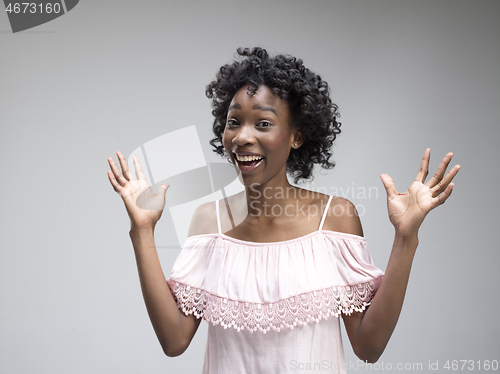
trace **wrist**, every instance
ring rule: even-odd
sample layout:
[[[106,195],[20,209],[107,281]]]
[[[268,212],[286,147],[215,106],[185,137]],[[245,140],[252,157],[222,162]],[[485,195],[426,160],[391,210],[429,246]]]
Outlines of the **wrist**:
[[[400,231],[396,229],[395,232],[395,240],[396,240],[403,243],[415,243],[416,241],[417,245],[419,240],[418,237],[418,231],[417,231],[410,233],[404,233],[404,234]]]
[[[396,231],[394,239],[394,244],[393,248],[398,249],[404,253],[413,256],[419,243],[418,232],[413,233],[409,235],[404,235],[400,232]]]
[[[147,236],[154,235],[154,231],[155,227],[154,225],[148,226],[142,226],[140,227],[132,225],[129,234],[131,238]]]

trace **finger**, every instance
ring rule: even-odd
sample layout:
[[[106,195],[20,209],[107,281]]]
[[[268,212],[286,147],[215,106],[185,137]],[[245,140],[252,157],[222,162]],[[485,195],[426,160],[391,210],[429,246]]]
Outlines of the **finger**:
[[[422,158],[419,170],[415,179],[415,181],[422,182],[423,184],[428,174],[428,170],[430,157],[430,148],[427,148],[424,152],[424,154]]]
[[[442,179],[451,160],[454,154],[450,152],[443,158],[438,167],[435,173],[431,179],[426,183],[428,187],[432,188],[433,187],[439,183]]]
[[[112,171],[108,170],[107,172],[108,178],[109,179],[111,184],[112,184],[114,190],[119,193],[122,188],[122,186],[120,186],[116,180]]]
[[[111,156],[110,158],[109,156],[108,160],[111,170],[116,180],[120,186],[124,186],[128,181],[128,180],[124,178],[125,177],[121,174],[120,170]]]
[[[122,170],[124,175],[125,179],[130,180],[128,181],[135,179],[131,173],[130,172],[128,164],[126,159],[120,151],[117,151],[116,153]]]
[[[455,165],[446,175],[446,176],[439,181],[436,185],[431,188],[431,190],[433,193],[433,197],[438,195],[444,190],[445,190],[456,175],[460,169],[462,167],[459,165]]]
[[[388,175],[383,173],[380,177],[385,188],[389,199],[390,198],[391,198],[397,195],[398,195],[398,193],[392,178]]]
[[[134,154],[133,158],[136,175],[137,179],[146,179],[141,165],[137,157]]]
[[[438,196],[432,199],[433,206],[433,208],[434,208],[440,205],[444,204],[444,202],[448,199],[452,192],[453,191],[454,183],[450,183],[443,192]]]

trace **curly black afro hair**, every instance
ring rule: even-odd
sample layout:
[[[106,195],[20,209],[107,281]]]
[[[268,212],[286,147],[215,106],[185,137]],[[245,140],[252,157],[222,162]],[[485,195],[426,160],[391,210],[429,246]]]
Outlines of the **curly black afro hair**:
[[[299,128],[304,138],[302,146],[297,149],[292,148],[287,163],[287,172],[293,176],[295,184],[301,179],[313,179],[312,173],[314,164],[319,164],[326,169],[332,169],[336,164],[330,160],[332,153],[331,149],[336,136],[341,132],[340,128],[338,108],[330,99],[328,84],[318,75],[303,66],[303,60],[287,55],[277,55],[271,58],[265,49],[257,47],[252,49],[246,48],[236,50],[243,58],[221,67],[214,80],[206,88],[206,95],[212,102],[214,119],[213,128],[215,136],[210,142],[216,153],[229,159],[222,144],[222,138],[226,123],[229,105],[237,91],[245,85],[249,85],[248,94],[253,95],[261,84],[269,87],[274,94],[287,102],[291,115],[292,121],[291,126]]]

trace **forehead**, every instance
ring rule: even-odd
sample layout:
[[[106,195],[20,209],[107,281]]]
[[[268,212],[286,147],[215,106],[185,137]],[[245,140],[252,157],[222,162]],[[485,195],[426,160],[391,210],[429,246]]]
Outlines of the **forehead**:
[[[248,95],[248,85],[245,85],[237,91],[232,100],[229,106],[234,106],[235,104],[244,105],[254,105],[256,104],[273,108],[277,111],[286,111],[288,114],[288,105],[286,101],[277,96],[273,94],[272,90],[268,87],[264,85],[260,85],[258,89],[254,95]]]

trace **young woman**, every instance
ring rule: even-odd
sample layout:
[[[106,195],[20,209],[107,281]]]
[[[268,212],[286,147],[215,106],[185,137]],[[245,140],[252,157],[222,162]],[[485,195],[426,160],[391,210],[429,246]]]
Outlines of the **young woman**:
[[[446,173],[452,154],[444,156],[435,174],[426,182],[431,149],[425,150],[416,178],[405,193],[398,193],[391,178],[384,174],[380,176],[387,192],[389,218],[395,229],[394,243],[385,274],[373,265],[355,207],[348,200],[302,189],[289,183],[287,174],[298,180],[310,177],[315,163],[327,168],[333,167],[331,146],[340,130],[336,105],[331,102],[327,83],[303,66],[302,61],[282,54],[271,58],[263,48],[239,50],[240,60],[221,67],[216,79],[207,88],[207,96],[212,99],[215,137],[211,142],[216,152],[227,157],[238,170],[246,191],[223,202],[217,201],[201,205],[194,214],[188,237],[167,282],[161,269],[154,242],[154,228],[162,213],[167,185],[162,185],[156,196],[158,210],[143,210],[136,205],[137,196],[149,188],[138,160],[134,158],[137,180],[131,173],[124,156],[117,152],[121,170],[110,157],[108,176],[113,187],[122,197],[131,220],[130,235],[136,256],[142,290],[150,318],[165,355],[174,356],[184,353],[196,331],[202,317],[210,323],[203,373],[289,373],[309,368],[311,372],[345,372],[339,320],[341,315],[354,351],[362,361],[375,362],[383,352],[394,329],[401,310],[413,259],[418,243],[418,231],[427,213],[447,200],[453,189],[452,180],[459,170],[458,164]]]

